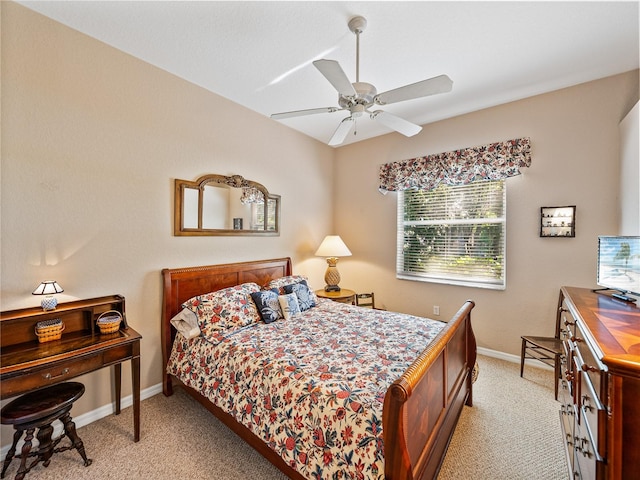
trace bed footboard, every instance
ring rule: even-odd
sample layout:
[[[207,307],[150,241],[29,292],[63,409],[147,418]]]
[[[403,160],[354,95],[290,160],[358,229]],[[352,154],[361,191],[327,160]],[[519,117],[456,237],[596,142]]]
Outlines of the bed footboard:
[[[472,372],[476,359],[476,344],[470,321],[470,313],[475,304],[471,301],[467,301],[433,342],[429,345],[400,378],[388,388],[384,402],[383,427],[385,466],[385,478],[391,480],[432,479],[436,477],[464,404],[472,406]]]

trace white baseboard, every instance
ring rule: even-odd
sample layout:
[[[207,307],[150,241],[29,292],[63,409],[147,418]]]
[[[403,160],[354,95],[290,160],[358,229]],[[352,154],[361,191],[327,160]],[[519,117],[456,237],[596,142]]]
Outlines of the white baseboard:
[[[520,356],[515,355],[493,350],[488,349],[480,347],[477,347],[477,353],[486,356],[503,360],[518,364],[520,364]],[[549,370],[554,370],[551,366],[545,364],[539,361],[533,362],[525,362],[527,366]]]
[[[500,359],[514,363],[520,363],[520,357],[515,355],[510,354],[485,348],[481,347],[477,347],[477,353],[486,356]]]
[[[72,418],[77,428],[87,425],[112,414],[115,412],[115,402],[108,404],[86,413]],[[158,384],[142,390],[140,396],[142,401],[155,395],[162,392],[162,383]],[[56,438],[63,433],[63,425],[59,420],[53,423],[54,430],[52,438]],[[133,405],[133,397],[130,395],[121,399],[121,410]],[[3,461],[11,446],[11,444],[2,446],[0,453],[0,457]],[[18,454],[24,442],[22,439],[18,442],[17,449]],[[33,448],[37,447],[38,441],[34,437],[33,444]]]

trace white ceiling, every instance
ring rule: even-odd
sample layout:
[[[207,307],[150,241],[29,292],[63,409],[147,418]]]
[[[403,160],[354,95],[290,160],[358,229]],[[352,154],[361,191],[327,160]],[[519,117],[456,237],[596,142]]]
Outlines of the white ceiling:
[[[368,1],[333,2],[107,1],[18,1],[22,5],[264,115],[293,110],[337,106],[337,92],[310,62],[320,58],[337,60],[351,81],[355,81],[355,37],[346,26],[350,17],[364,15],[369,24],[360,37],[360,80],[374,84],[379,93],[445,73],[454,81],[452,92],[380,107],[419,125],[639,68],[639,2],[488,2],[424,1],[396,2]],[[280,120],[283,124],[326,143],[347,111]],[[389,129],[364,116],[357,123],[357,135],[348,136],[345,144],[389,133]]]

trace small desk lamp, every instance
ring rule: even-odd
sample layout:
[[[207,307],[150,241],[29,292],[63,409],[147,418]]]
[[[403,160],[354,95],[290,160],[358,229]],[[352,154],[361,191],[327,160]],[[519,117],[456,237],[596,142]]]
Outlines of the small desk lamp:
[[[324,279],[326,284],[324,290],[328,292],[333,291],[340,291],[340,287],[338,285],[341,278],[336,266],[338,261],[338,257],[351,256],[352,254],[339,235],[327,235],[315,253],[316,256],[327,257],[328,268],[327,268]]]
[[[60,293],[64,291],[62,287],[55,281],[44,281],[31,293],[34,295],[46,295],[41,302],[41,305],[44,311],[54,310],[57,305],[57,299],[51,295],[55,294]]]

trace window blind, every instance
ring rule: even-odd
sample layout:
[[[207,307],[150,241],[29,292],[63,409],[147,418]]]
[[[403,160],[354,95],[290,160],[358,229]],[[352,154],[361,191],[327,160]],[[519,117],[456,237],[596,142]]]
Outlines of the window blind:
[[[398,193],[398,219],[397,274],[399,278],[491,288],[505,288],[506,189],[504,180],[474,182],[457,186],[441,185],[432,190],[408,190]]]

